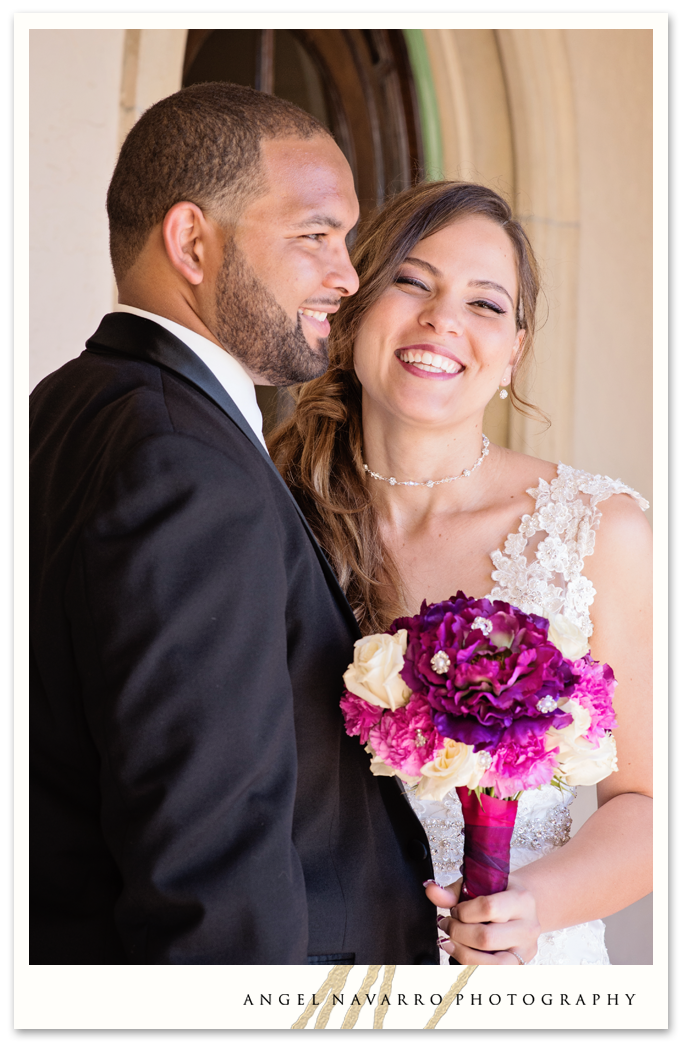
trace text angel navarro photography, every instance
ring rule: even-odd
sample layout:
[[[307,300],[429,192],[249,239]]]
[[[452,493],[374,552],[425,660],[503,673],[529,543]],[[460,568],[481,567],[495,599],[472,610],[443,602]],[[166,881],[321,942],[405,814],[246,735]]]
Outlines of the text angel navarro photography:
[[[439,993],[406,992],[355,993],[351,995],[333,992],[322,998],[318,993],[246,993],[242,1006],[259,1007],[276,1005],[287,1006],[319,1006],[325,1003],[332,1006],[434,1006],[440,1006],[444,997]],[[551,992],[540,993],[525,992],[485,993],[457,992],[450,1006],[514,1006],[520,1004],[527,1006],[633,1006],[637,993],[607,992]]]

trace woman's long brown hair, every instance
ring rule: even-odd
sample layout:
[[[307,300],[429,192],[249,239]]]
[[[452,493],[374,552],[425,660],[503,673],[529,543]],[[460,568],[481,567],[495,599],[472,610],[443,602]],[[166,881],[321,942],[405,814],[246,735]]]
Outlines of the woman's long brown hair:
[[[514,244],[519,286],[516,327],[525,331],[521,357],[509,387],[513,404],[520,412],[543,415],[517,392],[516,380],[532,352],[539,281],[537,265],[529,241],[505,200],[487,187],[471,183],[442,181],[420,184],[395,196],[360,230],[351,258],[360,280],[359,292],[345,300],[335,317],[330,340],[330,364],[324,376],[298,387],[293,414],[272,432],[268,448],[278,468],[300,504],[330,562],[364,633],[385,631],[394,618],[405,613],[401,578],[394,560],[382,542],[373,501],[365,481],[362,453],[361,387],[353,368],[353,342],[365,315],[395,279],[402,263],[419,241],[472,214],[482,214],[503,228]]]

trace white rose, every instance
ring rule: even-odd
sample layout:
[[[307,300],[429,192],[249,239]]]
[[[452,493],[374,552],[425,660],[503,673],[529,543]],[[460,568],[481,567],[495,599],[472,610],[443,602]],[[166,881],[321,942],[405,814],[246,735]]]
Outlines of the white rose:
[[[407,646],[407,631],[401,628],[395,635],[383,634],[373,634],[358,640],[354,648],[354,662],[350,664],[343,677],[347,689],[357,696],[378,706],[394,710],[406,704],[411,696],[411,691],[405,684],[400,674],[404,664],[404,656]]]
[[[561,709],[573,715],[573,720],[571,724],[561,729],[550,729],[546,735],[546,748],[559,747],[559,774],[564,783],[573,786],[584,786],[596,784],[617,769],[615,741],[611,734],[607,734],[596,746],[584,737],[592,721],[589,713],[574,700],[565,700],[560,703]]]
[[[556,613],[549,617],[550,626],[547,639],[557,647],[565,658],[574,661],[584,656],[589,650],[589,644],[586,635],[564,615]]]
[[[587,786],[596,784],[618,769],[615,740],[611,733],[607,733],[599,742],[597,746],[593,746],[584,741],[585,746],[570,748],[560,754],[559,767],[561,776],[565,783],[571,786]]]
[[[422,777],[415,793],[419,798],[440,800],[453,788],[461,785],[472,789],[478,786],[485,770],[479,763],[478,754],[474,752],[473,748],[465,743],[446,738],[443,750],[438,751],[436,757],[421,768]]]

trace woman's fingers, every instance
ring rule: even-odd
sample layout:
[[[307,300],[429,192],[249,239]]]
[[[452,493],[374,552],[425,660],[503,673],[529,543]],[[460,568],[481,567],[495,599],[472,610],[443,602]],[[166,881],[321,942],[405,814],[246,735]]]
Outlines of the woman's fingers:
[[[440,945],[441,950],[452,956],[462,965],[521,965],[517,956],[507,951],[500,951],[494,954],[475,950],[464,945],[456,945],[452,940]],[[521,951],[520,953],[526,962],[531,961]]]
[[[536,910],[534,896],[522,887],[517,886],[498,893],[461,902],[452,907],[451,913],[453,917],[464,923],[484,923],[489,922],[502,923],[519,918],[536,919]]]
[[[461,886],[461,879],[445,888],[433,881],[429,881],[424,884],[426,894],[431,901],[438,907],[446,909],[450,909],[459,902],[459,897]]]
[[[525,950],[531,959],[535,953],[536,944],[540,930],[539,925],[528,920],[518,919],[502,923],[476,924],[462,923],[450,917],[443,917],[438,924],[439,928],[455,945],[483,952],[498,952],[511,948],[519,951],[526,961]]]

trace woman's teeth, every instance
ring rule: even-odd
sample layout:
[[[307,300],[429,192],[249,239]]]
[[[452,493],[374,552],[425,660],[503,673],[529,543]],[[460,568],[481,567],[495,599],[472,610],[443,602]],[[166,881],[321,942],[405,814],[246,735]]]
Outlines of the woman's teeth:
[[[297,313],[313,317],[319,321],[324,321],[327,317],[327,312],[320,312],[307,309],[299,309]]]
[[[398,350],[397,355],[402,362],[414,364],[423,370],[436,373],[443,372],[450,374],[456,374],[462,370],[462,365],[446,357],[432,353],[428,351],[410,350]]]

